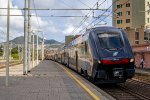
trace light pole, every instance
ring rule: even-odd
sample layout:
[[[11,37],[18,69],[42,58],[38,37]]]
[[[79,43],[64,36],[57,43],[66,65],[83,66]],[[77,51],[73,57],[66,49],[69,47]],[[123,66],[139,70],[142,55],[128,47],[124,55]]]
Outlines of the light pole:
[[[32,38],[32,68],[34,68],[34,33],[32,32],[33,33]]]
[[[41,48],[42,46],[41,51],[42,61],[44,58],[44,38],[45,40],[43,31],[39,30],[32,30],[33,35],[35,33],[33,31],[41,32],[42,34],[42,45]],[[37,56],[37,61],[36,62],[38,66],[38,61],[39,57],[38,59],[39,52],[38,51],[39,47],[38,49],[39,45],[39,38],[37,33],[36,37],[37,35],[37,44],[36,42],[37,47],[36,45],[37,51],[36,50],[37,54],[36,52]]]
[[[34,34],[33,30],[31,31],[32,35],[31,38],[32,36],[32,68],[34,68],[34,62],[35,58],[34,53]]]
[[[9,48],[10,52],[9,54],[10,62],[12,60],[11,57],[12,46],[12,42],[11,41]]]
[[[44,39],[44,33],[42,31],[42,38],[43,36],[42,43],[42,62],[44,59],[44,41],[45,37]]]
[[[27,25],[27,10],[26,12],[27,8],[27,0],[25,0],[25,4],[24,7],[25,5],[24,12],[24,51],[23,49],[24,53],[23,57],[24,55],[23,60],[24,60],[23,67],[23,75],[27,75],[27,47],[28,43],[26,42],[28,42],[28,38],[27,27],[28,23]]]
[[[6,57],[6,78],[5,85],[8,86],[9,82],[9,33],[10,29],[9,31],[10,25],[10,1],[8,0],[8,4],[7,17],[7,44]]]
[[[43,62],[44,58],[44,38],[45,40],[44,36],[44,32],[42,31],[37,31],[42,33],[42,47],[41,49],[42,53],[41,51],[42,60]]]
[[[37,45],[36,43],[37,49],[36,47],[37,51],[37,60],[36,64],[38,65],[38,34],[36,35],[37,37]]]
[[[36,40],[36,56],[37,54],[36,59],[36,63],[38,66],[39,60],[39,37],[37,33]]]
[[[27,54],[28,58],[28,68],[27,69],[29,73],[30,71],[30,66],[31,52],[30,50],[31,46],[30,48],[31,44],[31,30],[30,19],[30,15],[29,17],[30,13],[30,0],[28,0],[28,56]]]

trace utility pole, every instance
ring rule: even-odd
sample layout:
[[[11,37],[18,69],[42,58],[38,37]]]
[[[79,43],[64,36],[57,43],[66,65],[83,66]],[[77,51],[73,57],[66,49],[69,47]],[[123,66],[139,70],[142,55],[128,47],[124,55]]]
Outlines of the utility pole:
[[[8,0],[8,4],[7,17],[7,44],[6,57],[6,78],[5,85],[8,86],[9,82],[9,51],[10,53],[9,48],[9,33],[10,29],[9,31],[10,27],[10,15],[9,17],[10,13],[10,1]]]
[[[32,39],[33,37],[32,42],[32,68],[34,68],[34,59],[35,61],[34,56],[34,34],[33,32]]]
[[[22,54],[22,49],[21,45],[18,44],[18,49],[19,61],[22,61],[22,55],[21,52]]]
[[[44,38],[43,36],[42,45],[42,62],[44,59]]]
[[[30,18],[30,9],[29,11],[30,7],[30,0],[28,0],[28,69],[27,67],[29,73],[30,71],[30,62],[31,54],[30,50],[31,46],[30,48],[31,44],[31,31]]]
[[[27,27],[28,23],[27,25],[27,0],[25,0],[24,4],[25,3],[24,7],[25,5],[24,12],[24,50],[23,61],[24,59],[23,68],[23,75],[27,75],[27,44],[28,40],[27,37],[28,39]]]
[[[37,35],[37,66],[38,64],[38,33]]]
[[[3,43],[3,59],[7,60],[6,59],[6,45],[7,44]]]
[[[42,52],[41,58],[42,56],[42,62],[44,59],[44,34],[42,30],[42,38],[43,36],[42,43],[42,47],[41,52],[42,50],[41,54]]]
[[[11,61],[11,56],[12,46],[12,42],[10,42],[9,49],[10,50],[9,57],[10,59],[9,60]]]

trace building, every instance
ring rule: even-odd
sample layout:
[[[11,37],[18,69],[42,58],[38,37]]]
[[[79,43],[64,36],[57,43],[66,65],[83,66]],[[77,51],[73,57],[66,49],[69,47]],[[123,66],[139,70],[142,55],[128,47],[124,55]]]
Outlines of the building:
[[[119,28],[126,29],[130,29],[130,28],[132,29],[144,27],[149,27],[150,25],[150,12],[143,12],[146,11],[150,10],[149,5],[150,7],[150,0],[114,0],[112,1],[116,3],[114,4],[113,9],[114,12],[113,17],[113,25]]]
[[[73,35],[67,35],[69,36],[65,36],[65,45],[66,45],[72,41],[74,37]]]
[[[145,31],[146,29],[150,28],[150,12],[144,12],[150,10],[150,0],[113,0],[113,2],[115,2],[113,6],[113,26],[118,27],[116,28],[124,29],[127,33],[128,38],[129,36],[129,40],[132,45],[137,44],[144,44],[146,40],[147,34]],[[150,36],[149,34],[148,36]]]
[[[147,42],[144,40],[144,33],[145,29],[143,28],[136,28],[136,30],[134,29],[124,29],[127,34],[127,36],[131,45],[144,44]]]
[[[72,41],[82,35],[74,35],[76,36],[72,35],[67,35],[69,36],[65,36],[65,45],[66,45]]]

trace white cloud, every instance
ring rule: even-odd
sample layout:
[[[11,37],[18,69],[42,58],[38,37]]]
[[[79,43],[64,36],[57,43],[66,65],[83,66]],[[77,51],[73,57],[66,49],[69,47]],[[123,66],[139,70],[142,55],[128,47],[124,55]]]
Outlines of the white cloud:
[[[52,38],[52,36],[56,37],[65,38],[61,36],[72,34],[70,33],[78,26],[79,26],[80,21],[84,19],[82,18],[46,18],[38,17],[39,23],[41,27],[42,31],[43,30],[47,37],[45,38]],[[36,8],[89,8],[80,2],[77,0],[34,0]],[[12,33],[14,37],[17,36],[23,35],[24,29],[24,18],[23,16],[17,17],[19,16],[13,16],[15,17],[11,17],[10,22],[11,28],[10,33]],[[86,15],[88,11],[45,11],[41,10],[43,11],[38,11],[36,12],[40,15],[62,15],[82,15],[82,16]],[[11,7],[16,8],[24,8],[24,2],[21,1],[23,0],[11,0]],[[6,16],[4,17],[0,17],[0,29],[6,32],[6,28],[7,22],[6,23],[7,18]],[[35,16],[31,18],[31,25],[32,29],[39,29],[39,25],[38,24],[37,19]],[[80,34],[79,31],[86,27],[91,22],[92,18],[90,18],[84,22],[83,25],[73,34]],[[82,2],[83,2],[92,8],[92,6],[98,1],[96,0],[82,0]],[[7,7],[7,0],[0,0],[0,7],[5,8]],[[106,2],[101,6],[98,8],[107,8],[111,4],[110,0],[106,0],[108,2]],[[16,15],[14,14],[23,15],[23,12],[19,10],[11,10],[11,14]],[[7,14],[7,10],[0,10],[0,14]],[[31,7],[34,8],[33,4],[33,0],[31,0]],[[94,13],[97,15],[99,15],[100,12],[98,11]],[[33,11],[30,12],[34,15],[35,15],[35,12]],[[100,0],[99,4],[104,1],[104,0]],[[12,3],[13,1],[13,5]]]
[[[23,27],[24,27],[23,24],[23,18],[24,20],[23,16],[17,16],[19,17],[15,16],[11,16],[10,19],[10,28],[11,26],[10,31],[11,35],[12,34],[16,31],[22,31]],[[0,19],[0,23],[1,21],[0,25],[0,29],[4,31],[6,34],[7,20],[7,16],[1,16]],[[7,8],[7,0],[0,0],[0,7]],[[10,13],[12,15],[17,15],[15,14],[19,15],[22,15],[22,12],[18,10],[11,10]],[[0,10],[0,14],[3,15],[7,15],[7,10]],[[10,7],[13,8],[17,8],[17,6],[13,7],[12,4],[12,2],[10,2]],[[19,36],[17,35],[15,34],[15,36]]]
[[[63,31],[63,34],[68,35],[72,34],[70,33],[76,28],[71,25],[66,26],[68,27]]]

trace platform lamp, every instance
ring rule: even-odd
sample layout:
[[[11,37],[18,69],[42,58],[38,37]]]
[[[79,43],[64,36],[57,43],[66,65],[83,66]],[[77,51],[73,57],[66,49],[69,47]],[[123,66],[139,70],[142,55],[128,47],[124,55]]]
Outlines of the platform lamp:
[[[42,57],[42,61],[44,58],[44,41],[45,37],[44,36],[44,32],[42,30],[34,29],[32,31],[33,34],[35,30],[35,32],[41,32],[42,34],[42,51],[41,53]],[[39,52],[38,51],[39,43],[38,45],[39,40],[38,35],[37,33],[37,44],[36,42],[37,46],[37,66],[39,62],[38,61],[39,58],[38,57]]]
[[[35,58],[34,51],[34,33],[35,32],[31,31],[32,35],[32,68],[34,68],[34,62]]]

